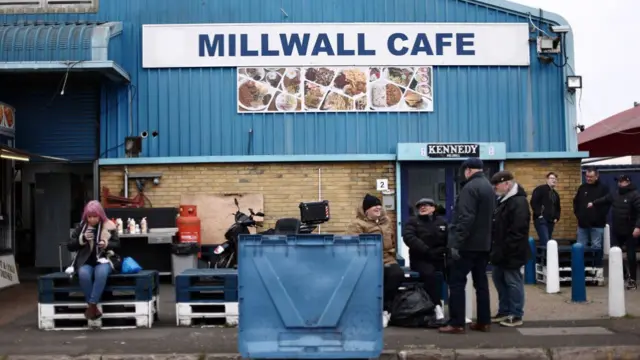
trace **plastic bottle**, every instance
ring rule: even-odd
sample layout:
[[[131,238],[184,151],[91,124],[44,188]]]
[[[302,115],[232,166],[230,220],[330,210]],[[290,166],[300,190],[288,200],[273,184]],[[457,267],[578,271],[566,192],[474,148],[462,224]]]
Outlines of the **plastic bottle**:
[[[134,234],[135,232],[135,230],[136,224],[134,219],[130,218],[129,220],[128,229],[130,234]]]
[[[117,230],[118,234],[123,234],[123,222],[121,218],[117,218],[116,222]]]
[[[135,234],[140,234],[141,232],[140,226],[141,225],[137,224],[135,226]]]
[[[147,223],[146,217],[143,217],[140,224],[141,232],[146,234],[148,232]]]

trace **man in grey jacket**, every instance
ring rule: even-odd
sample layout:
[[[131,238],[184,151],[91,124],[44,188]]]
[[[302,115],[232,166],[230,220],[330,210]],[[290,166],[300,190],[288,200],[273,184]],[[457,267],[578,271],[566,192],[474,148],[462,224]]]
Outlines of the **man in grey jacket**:
[[[449,269],[449,281],[450,295],[449,304],[450,320],[448,325],[440,329],[440,333],[460,334],[465,333],[465,289],[468,273],[471,272],[476,292],[477,308],[477,321],[470,325],[471,330],[486,332],[490,330],[491,318],[488,280],[486,275],[486,271],[491,248],[491,239],[492,219],[496,204],[496,198],[493,188],[483,171],[483,162],[477,158],[470,158],[463,162],[461,169],[465,179],[461,191],[455,202],[453,218],[450,228],[448,245],[451,255],[451,260],[448,265]]]

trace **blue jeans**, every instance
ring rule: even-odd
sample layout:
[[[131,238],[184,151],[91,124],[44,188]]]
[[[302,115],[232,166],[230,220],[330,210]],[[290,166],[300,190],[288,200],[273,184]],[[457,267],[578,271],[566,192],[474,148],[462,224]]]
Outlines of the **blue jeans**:
[[[534,221],[534,226],[539,238],[539,244],[542,246],[546,246],[548,241],[552,238],[553,232],[556,223],[550,222],[543,218],[539,218]]]
[[[579,227],[577,231],[577,242],[581,243],[585,247],[589,246],[595,249],[602,250],[603,246],[603,242],[604,228],[581,228]]]
[[[467,274],[471,272],[476,293],[477,323],[481,325],[487,325],[491,324],[490,298],[488,280],[486,272],[489,256],[489,252],[472,252],[460,251],[460,259],[449,263],[449,287],[450,291],[449,304],[450,319],[449,324],[454,327],[464,327],[466,318],[465,310],[465,300],[466,302],[465,288],[467,280]]]
[[[578,227],[577,234],[577,242],[581,244],[585,247],[589,246],[597,251],[595,262],[594,266],[598,267],[602,266],[604,228],[582,228]]]
[[[107,280],[112,271],[110,264],[99,264],[94,267],[89,265],[84,265],[79,269],[78,273],[80,286],[85,296],[87,303],[94,304],[98,303],[106,286]]]
[[[523,276],[520,269],[508,269],[497,266],[493,267],[492,275],[493,281],[498,293],[499,303],[498,314],[503,315],[510,315],[516,317],[522,318],[524,314],[525,293]]]

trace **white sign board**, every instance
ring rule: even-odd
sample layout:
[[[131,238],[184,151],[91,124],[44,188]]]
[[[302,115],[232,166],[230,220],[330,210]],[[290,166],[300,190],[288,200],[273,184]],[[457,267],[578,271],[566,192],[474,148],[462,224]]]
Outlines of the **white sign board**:
[[[13,255],[2,255],[0,258],[0,289],[8,287],[12,285],[19,284],[17,269],[15,264],[15,260]]]
[[[529,66],[530,60],[529,25],[524,23],[308,23],[270,24],[172,24],[142,25],[142,68],[234,67],[272,66],[277,67],[300,66],[462,66]]]
[[[388,179],[377,179],[376,182],[377,191],[387,191],[388,189]]]

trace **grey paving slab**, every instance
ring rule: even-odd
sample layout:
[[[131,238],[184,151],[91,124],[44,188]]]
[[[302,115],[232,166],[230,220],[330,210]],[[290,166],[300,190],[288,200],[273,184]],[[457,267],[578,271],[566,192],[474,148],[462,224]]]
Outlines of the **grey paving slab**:
[[[523,335],[528,336],[549,336],[578,335],[613,335],[615,333],[603,327],[594,327],[588,326],[586,327],[548,327],[526,328],[518,328],[517,331]]]

